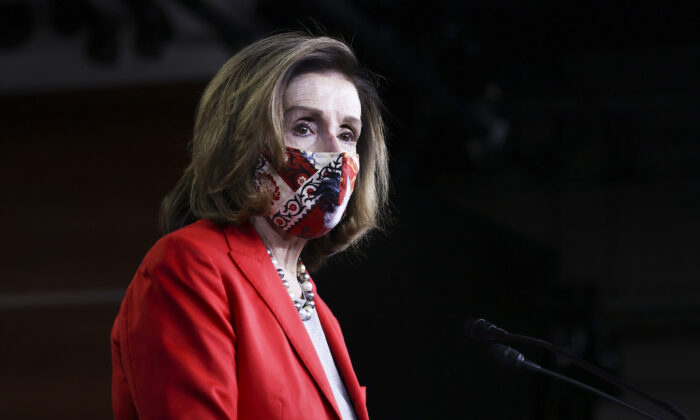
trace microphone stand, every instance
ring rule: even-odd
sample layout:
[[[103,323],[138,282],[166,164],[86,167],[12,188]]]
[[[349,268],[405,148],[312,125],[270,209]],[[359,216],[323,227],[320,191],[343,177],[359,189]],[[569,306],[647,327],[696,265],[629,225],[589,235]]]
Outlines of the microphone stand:
[[[515,369],[523,369],[537,373],[541,373],[588,391],[611,402],[626,408],[649,419],[656,420],[661,420],[661,419],[631,405],[593,387],[568,377],[549,370],[525,358],[521,353],[514,349],[500,344],[492,344],[488,350],[491,356],[498,362],[502,363],[504,366]]]
[[[544,340],[522,335],[510,333],[497,327],[492,330],[494,340],[517,342],[530,345],[550,351],[563,357],[576,365],[606,381],[613,384],[619,388],[632,392],[656,404],[683,420],[690,420],[685,414],[670,404],[655,398],[621,381],[617,378],[609,373],[563,349]]]

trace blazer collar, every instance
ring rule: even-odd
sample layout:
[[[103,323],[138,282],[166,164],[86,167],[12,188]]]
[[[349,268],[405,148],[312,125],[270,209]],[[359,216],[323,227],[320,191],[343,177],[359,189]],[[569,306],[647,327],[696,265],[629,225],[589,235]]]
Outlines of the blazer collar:
[[[340,412],[333,396],[332,390],[312,342],[295,308],[290,301],[289,295],[281,285],[276,270],[267,254],[265,246],[252,225],[247,223],[239,227],[228,226],[225,231],[231,258],[255,289],[274,315],[300,359],[324,395],[336,414],[337,418],[341,418]],[[335,349],[331,347],[328,343],[335,356]]]

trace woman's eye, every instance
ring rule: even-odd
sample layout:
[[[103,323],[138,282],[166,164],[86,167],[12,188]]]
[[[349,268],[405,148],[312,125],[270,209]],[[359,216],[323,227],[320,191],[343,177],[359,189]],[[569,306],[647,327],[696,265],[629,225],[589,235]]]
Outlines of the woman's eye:
[[[296,125],[292,129],[295,134],[300,135],[305,135],[310,134],[311,130],[308,124],[305,123],[301,123]]]
[[[356,140],[354,133],[349,131],[348,131],[341,133],[340,136],[339,136],[342,141],[349,142],[355,142]]]

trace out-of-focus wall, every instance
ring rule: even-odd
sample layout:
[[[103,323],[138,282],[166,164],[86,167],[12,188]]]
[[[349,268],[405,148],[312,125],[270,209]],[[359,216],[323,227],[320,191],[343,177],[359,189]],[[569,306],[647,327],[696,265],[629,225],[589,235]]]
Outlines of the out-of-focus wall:
[[[204,83],[151,86],[56,94],[6,96],[0,99],[2,150],[0,165],[2,232],[0,262],[0,406],[4,418],[111,418],[109,332],[124,290],[144,254],[158,237],[157,216],[160,200],[176,181],[187,160],[187,144],[196,105]]]

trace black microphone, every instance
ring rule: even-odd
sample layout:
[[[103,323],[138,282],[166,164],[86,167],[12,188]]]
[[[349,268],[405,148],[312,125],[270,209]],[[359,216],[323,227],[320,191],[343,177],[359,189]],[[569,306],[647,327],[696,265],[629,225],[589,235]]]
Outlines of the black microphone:
[[[500,344],[493,344],[488,347],[487,352],[491,359],[508,368],[516,370],[523,369],[534,372],[538,372],[542,369],[539,365],[526,359],[521,353],[511,347]]]
[[[476,341],[490,341],[519,342],[548,350],[570,361],[581,368],[616,386],[621,389],[632,392],[683,420],[690,420],[687,416],[679,410],[670,404],[655,398],[623,382],[619,379],[598,367],[561,348],[554,345],[544,340],[523,335],[510,333],[505,330],[498,327],[482,318],[470,318],[465,323],[465,334]]]
[[[477,341],[492,341],[498,339],[509,333],[498,327],[482,318],[474,319],[476,318],[470,318],[465,323],[465,333],[471,338]]]
[[[612,396],[593,387],[580,382],[568,377],[541,367],[537,364],[528,360],[518,351],[510,347],[499,344],[493,344],[488,347],[488,352],[492,359],[508,368],[516,370],[523,369],[543,374],[555,378],[593,393],[612,402],[653,420],[661,420],[661,419],[645,412]]]

